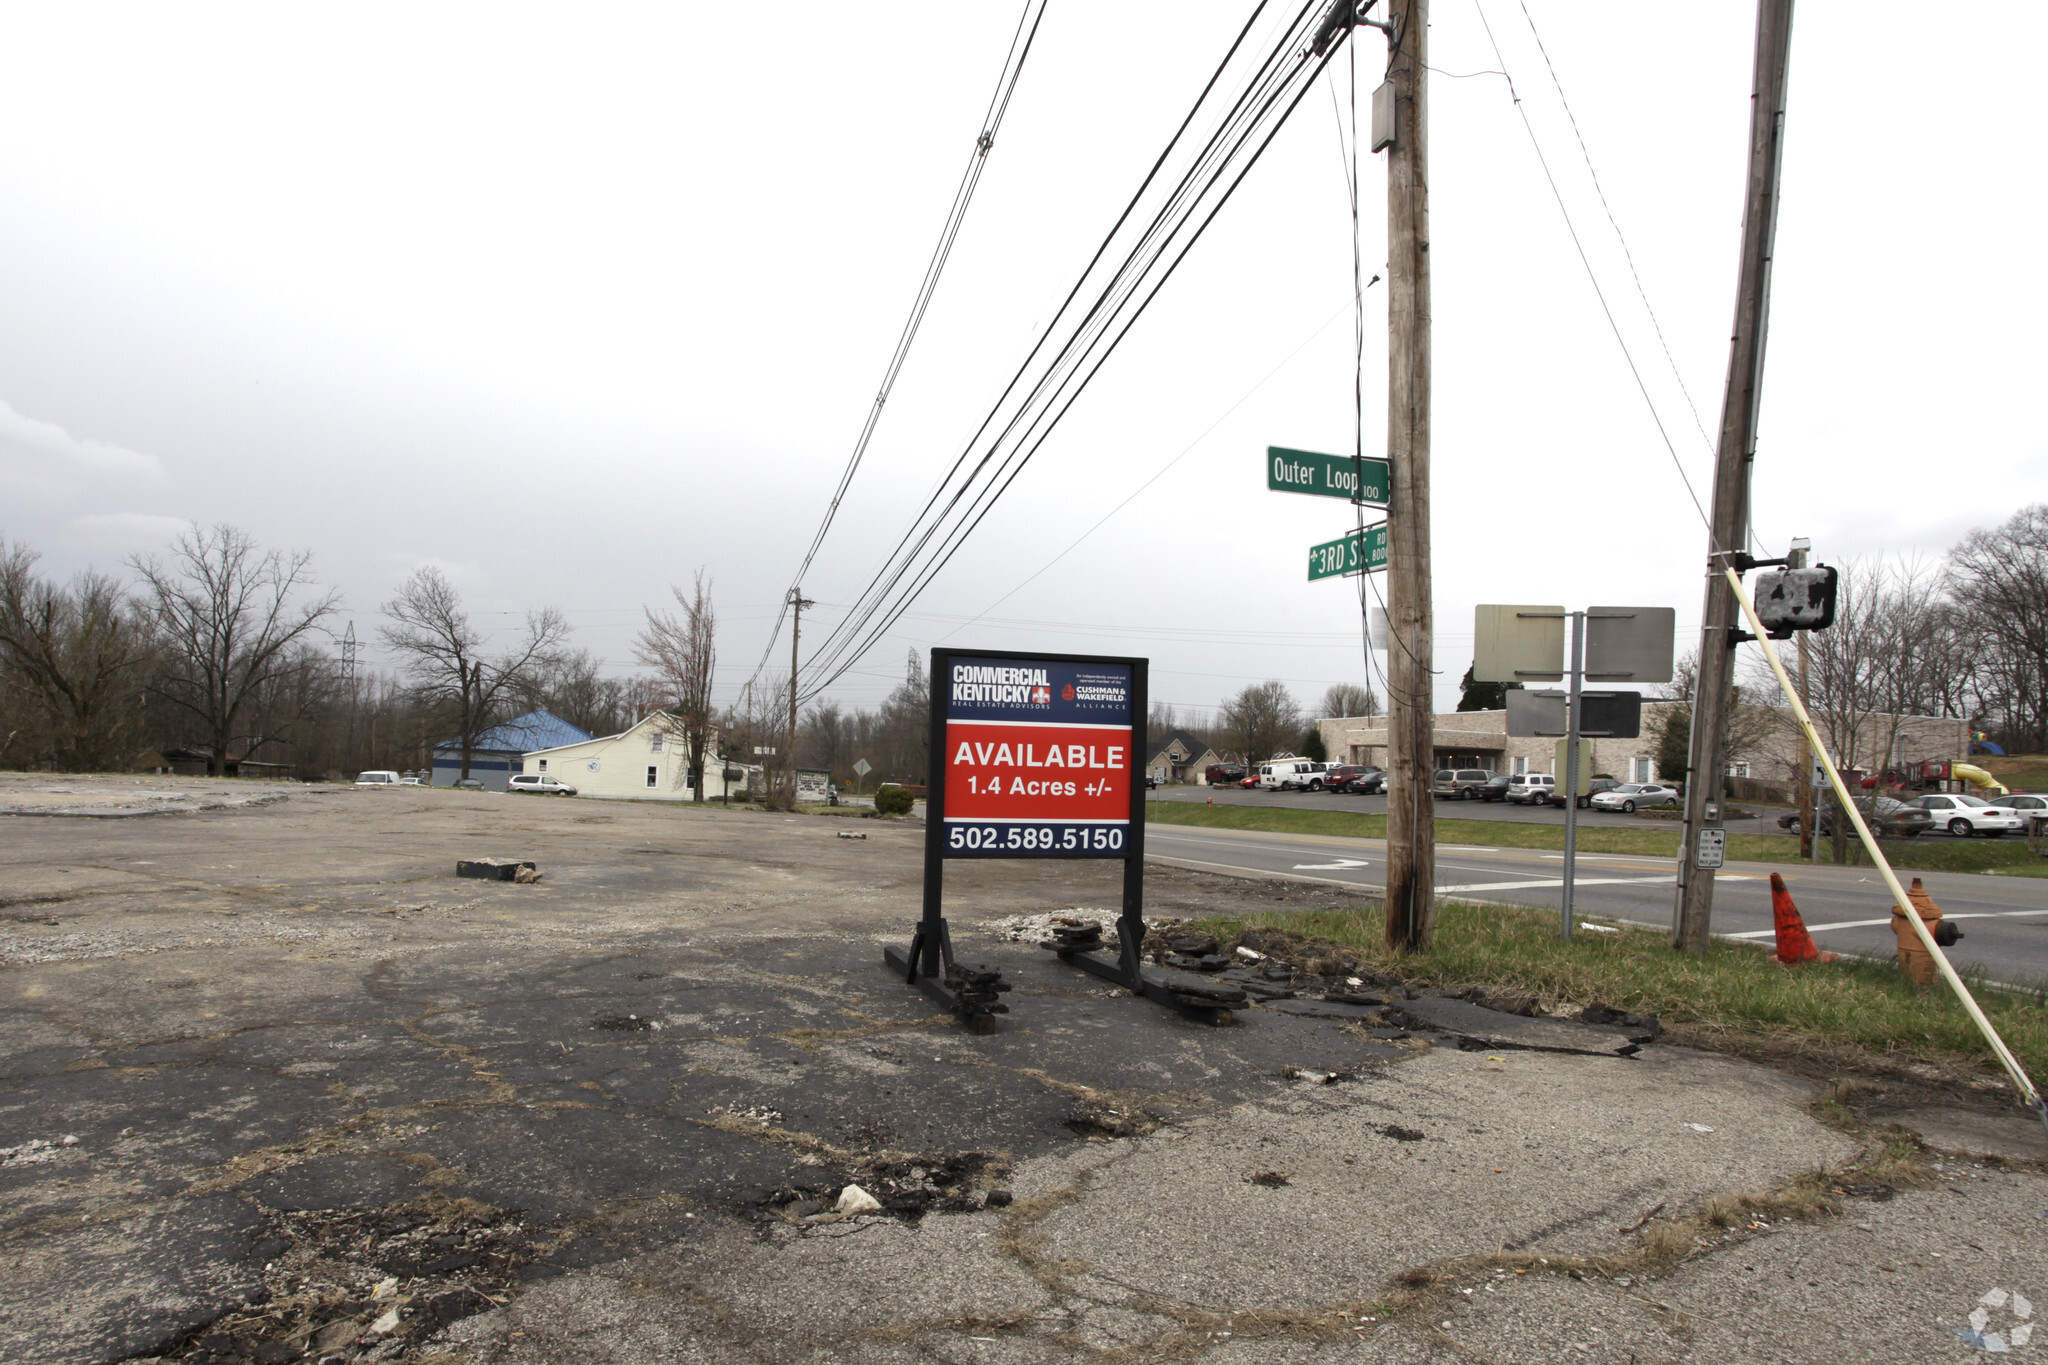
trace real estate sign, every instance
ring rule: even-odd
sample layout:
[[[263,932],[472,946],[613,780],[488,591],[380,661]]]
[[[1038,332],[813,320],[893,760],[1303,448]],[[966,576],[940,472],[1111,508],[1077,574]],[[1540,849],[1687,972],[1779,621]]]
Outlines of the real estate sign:
[[[1143,787],[1134,728],[1144,716],[1145,660],[1036,654],[984,655],[934,651],[931,684],[934,751],[928,801],[928,848],[941,857],[1132,859],[1142,822]]]

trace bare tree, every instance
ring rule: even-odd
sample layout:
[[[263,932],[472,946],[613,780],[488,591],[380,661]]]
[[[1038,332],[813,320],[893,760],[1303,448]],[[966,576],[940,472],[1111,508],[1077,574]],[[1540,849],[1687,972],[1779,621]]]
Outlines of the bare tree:
[[[1949,553],[1948,587],[1956,603],[1968,612],[1972,632],[1993,647],[1990,652],[1999,676],[1994,685],[2008,711],[2011,743],[2030,751],[2048,750],[2048,502],[2022,508],[1997,529],[1973,531]]]
[[[636,639],[636,659],[657,671],[657,681],[666,693],[666,708],[680,720],[688,749],[689,779],[697,802],[704,799],[704,773],[713,718],[712,685],[715,663],[716,619],[708,583],[701,569],[696,575],[690,596],[678,585],[671,588],[682,614],[646,612],[647,623]]]
[[[1222,722],[1244,755],[1246,763],[1256,763],[1271,757],[1300,734],[1302,723],[1301,707],[1283,682],[1270,680],[1262,683],[1248,685],[1226,701],[1222,709]]]
[[[1337,683],[1326,690],[1317,711],[1318,718],[1374,718],[1380,714],[1381,708],[1377,696],[1367,687],[1351,683]]]
[[[478,737],[500,719],[506,703],[522,695],[536,669],[552,658],[570,631],[567,622],[555,608],[528,611],[523,637],[508,650],[487,655],[487,639],[470,622],[455,588],[438,568],[427,566],[416,571],[382,610],[394,624],[379,629],[386,645],[404,659],[403,668],[415,698],[446,713],[461,745],[461,778],[468,778]]]
[[[637,693],[632,680],[603,676],[604,661],[585,649],[563,650],[539,662],[520,686],[519,704],[528,709],[542,708],[597,736],[620,733],[646,714],[633,706]]]
[[[86,771],[113,767],[130,759],[142,740],[145,712],[140,700],[154,652],[147,623],[114,580],[88,570],[62,588],[35,575],[36,552],[0,541],[0,737],[14,742],[0,745],[0,752],[15,751],[27,762],[48,763],[59,770]]]
[[[222,523],[208,530],[196,526],[174,540],[168,562],[146,555],[130,561],[146,592],[146,606],[162,648],[150,690],[198,723],[209,749],[209,774],[223,774],[232,742],[241,735],[251,747],[286,734],[297,716],[273,716],[271,724],[243,737],[243,726],[254,700],[295,663],[294,648],[314,634],[339,603],[338,591],[312,598],[311,552],[260,551],[250,534]]]

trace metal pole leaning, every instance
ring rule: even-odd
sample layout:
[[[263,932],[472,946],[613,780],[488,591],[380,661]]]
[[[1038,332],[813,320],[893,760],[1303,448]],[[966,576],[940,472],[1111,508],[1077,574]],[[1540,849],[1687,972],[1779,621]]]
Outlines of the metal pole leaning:
[[[1736,571],[1724,568],[1734,596],[1835,793],[1839,810],[1847,815],[1893,897],[1939,970],[1987,1041],[1993,1053],[2021,1091],[2022,1098],[2048,1128],[2048,1104],[1981,1009],[1918,914],[1842,780],[1831,755],[1825,749]]]

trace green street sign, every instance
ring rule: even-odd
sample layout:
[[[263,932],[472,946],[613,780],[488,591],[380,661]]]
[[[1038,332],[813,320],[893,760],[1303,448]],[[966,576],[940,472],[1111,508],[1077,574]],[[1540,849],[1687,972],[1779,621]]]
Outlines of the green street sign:
[[[1383,507],[1389,498],[1389,466],[1386,460],[1370,458],[1360,459],[1269,446],[1267,454],[1268,490],[1336,497]],[[1363,487],[1360,482],[1361,466],[1363,471]]]
[[[1333,576],[1347,576],[1383,569],[1387,566],[1387,525],[1381,523],[1349,533],[1339,540],[1313,546],[1309,555],[1308,580],[1312,581]]]

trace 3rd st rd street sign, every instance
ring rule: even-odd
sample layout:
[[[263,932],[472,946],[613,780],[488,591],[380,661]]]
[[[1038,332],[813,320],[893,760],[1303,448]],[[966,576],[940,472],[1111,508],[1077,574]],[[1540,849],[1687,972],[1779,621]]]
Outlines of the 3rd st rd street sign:
[[[1314,546],[1310,550],[1308,579],[1312,581],[1333,576],[1345,576],[1385,569],[1387,562],[1387,527],[1385,522],[1359,530],[1355,530],[1338,540]]]
[[[1369,458],[1361,459],[1270,446],[1267,453],[1268,490],[1335,497],[1376,505],[1386,505],[1389,494],[1389,466],[1386,460]]]

